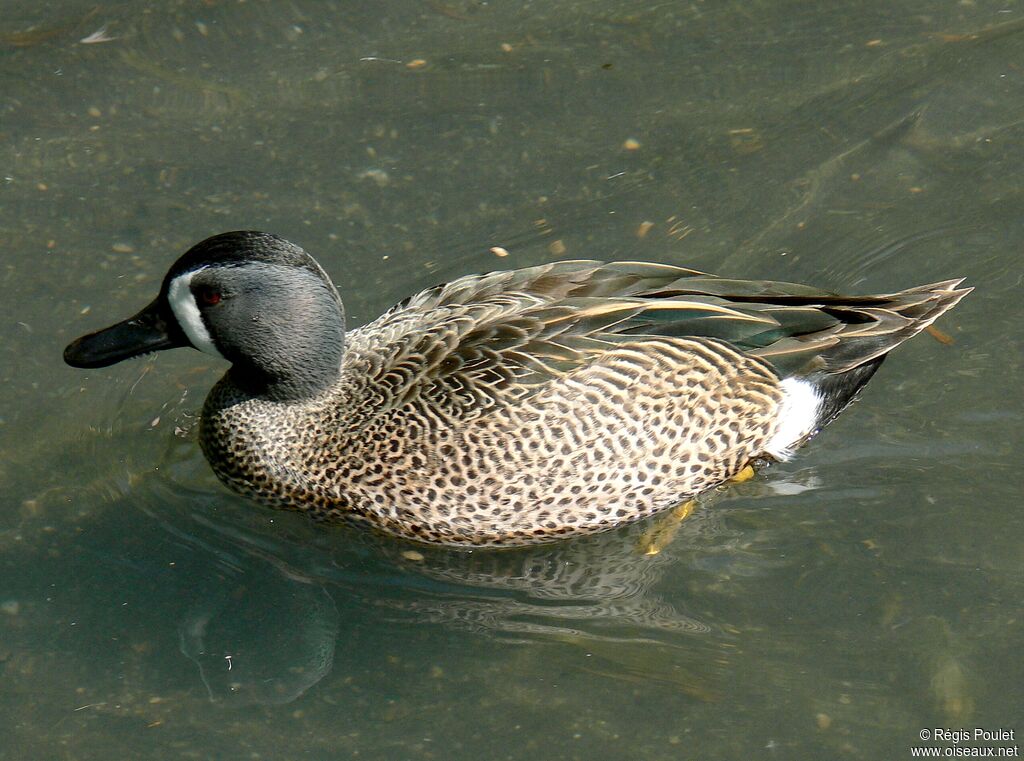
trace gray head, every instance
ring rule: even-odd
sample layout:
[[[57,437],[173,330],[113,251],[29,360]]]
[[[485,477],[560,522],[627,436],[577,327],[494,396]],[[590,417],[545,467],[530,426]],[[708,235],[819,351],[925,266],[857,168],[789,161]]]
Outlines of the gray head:
[[[260,232],[245,231],[220,234],[197,244],[174,263],[165,277],[158,297],[135,316],[104,330],[79,338],[65,349],[65,361],[75,367],[103,367],[144,353],[188,345],[231,362],[230,376],[235,383],[251,394],[284,401],[309,397],[328,387],[337,379],[344,348],[344,309],[338,293],[322,268],[303,249],[276,236]]]

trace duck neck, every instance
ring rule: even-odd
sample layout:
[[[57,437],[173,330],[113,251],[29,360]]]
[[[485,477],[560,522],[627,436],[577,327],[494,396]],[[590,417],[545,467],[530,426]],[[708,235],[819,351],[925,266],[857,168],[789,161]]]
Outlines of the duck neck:
[[[249,395],[277,402],[297,402],[320,395],[339,382],[345,347],[344,316],[339,312],[321,318],[315,326],[306,326],[298,330],[288,330],[285,326],[270,332],[265,341],[255,351],[250,344],[247,351],[232,355],[225,351],[225,357],[233,362],[228,376],[234,384]]]
[[[320,361],[305,364],[300,368],[287,368],[258,366],[250,362],[242,361],[234,363],[227,374],[233,384],[251,396],[277,402],[297,402],[316,397],[335,385],[339,381],[341,355],[336,362]],[[318,357],[317,360],[326,360],[326,357]]]

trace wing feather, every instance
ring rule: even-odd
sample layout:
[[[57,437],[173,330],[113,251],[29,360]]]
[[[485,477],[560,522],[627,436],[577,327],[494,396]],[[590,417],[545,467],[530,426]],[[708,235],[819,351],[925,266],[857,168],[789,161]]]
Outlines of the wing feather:
[[[558,262],[523,269],[469,276],[422,291],[351,334],[348,352],[359,392],[385,402],[376,411],[417,400],[469,416],[534,392],[548,382],[585,366],[616,347],[669,338],[707,338],[722,341],[771,363],[782,376],[822,371],[842,372],[879,356],[923,328],[969,291],[956,279],[886,295],[840,296],[800,284],[720,278],[697,271],[664,264],[581,260]]]

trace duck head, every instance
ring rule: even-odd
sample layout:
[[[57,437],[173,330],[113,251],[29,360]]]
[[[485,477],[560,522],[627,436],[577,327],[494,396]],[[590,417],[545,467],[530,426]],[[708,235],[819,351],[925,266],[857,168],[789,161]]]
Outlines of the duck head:
[[[222,233],[198,243],[177,260],[169,270],[155,300],[131,318],[73,341],[64,351],[64,360],[74,368],[99,368],[154,351],[189,346],[231,362],[230,379],[243,389],[255,395],[282,401],[311,397],[337,381],[344,348],[345,325],[343,304],[331,280],[315,260],[301,248],[272,234],[250,231]]]

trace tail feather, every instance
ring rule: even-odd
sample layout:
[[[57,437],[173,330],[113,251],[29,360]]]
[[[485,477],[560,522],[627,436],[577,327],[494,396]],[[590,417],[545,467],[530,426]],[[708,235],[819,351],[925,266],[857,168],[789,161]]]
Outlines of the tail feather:
[[[956,289],[963,279],[959,279],[919,287],[880,297],[880,303],[869,308],[835,308],[830,311],[837,317],[864,315],[871,317],[870,323],[859,325],[852,323],[838,334],[839,340],[834,346],[823,353],[826,371],[833,374],[847,372],[881,357],[922,331],[959,302],[972,288]]]
[[[952,308],[973,289],[959,287],[963,278],[923,286],[879,297],[884,302],[870,308],[852,308],[852,312],[870,315],[876,321],[862,324],[848,324],[836,334],[837,342],[821,351],[823,366],[808,374],[805,379],[814,386],[821,400],[817,415],[816,429],[827,425],[854,401],[890,351],[919,333]],[[842,319],[845,309],[835,309],[833,313]]]
[[[974,289],[957,287],[963,279],[956,279],[883,295],[851,298],[839,296],[820,299],[815,307],[834,319],[836,323],[827,329],[791,335],[750,352],[774,364],[783,376],[810,376],[822,373],[834,375],[848,372],[880,358],[927,327]]]

